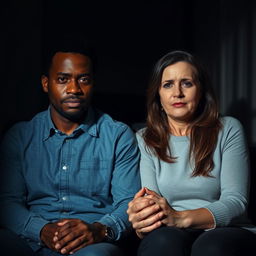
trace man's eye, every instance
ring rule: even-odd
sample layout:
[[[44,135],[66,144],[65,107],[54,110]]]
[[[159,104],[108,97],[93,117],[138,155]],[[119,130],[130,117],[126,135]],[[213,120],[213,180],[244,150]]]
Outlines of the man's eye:
[[[67,82],[67,78],[65,77],[58,77],[57,80],[59,83],[66,83]]]
[[[90,82],[90,78],[88,77],[81,77],[80,79],[79,77],[79,82],[85,84],[89,84]]]

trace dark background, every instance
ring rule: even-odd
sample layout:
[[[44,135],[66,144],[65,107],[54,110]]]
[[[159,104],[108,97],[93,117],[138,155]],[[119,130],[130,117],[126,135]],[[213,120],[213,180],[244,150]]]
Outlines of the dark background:
[[[207,67],[211,74],[216,93],[220,100],[221,113],[233,115],[241,120],[245,127],[250,145],[254,144],[256,140],[253,131],[255,115],[255,107],[253,103],[255,92],[253,85],[256,81],[254,73],[256,59],[255,32],[256,27],[255,10],[255,1],[241,0],[234,1],[228,0],[206,1],[202,0],[136,1],[36,0],[26,1],[11,0],[2,2],[0,17],[1,31],[1,104],[1,114],[2,120],[0,130],[1,135],[14,123],[20,120],[29,120],[33,115],[47,107],[48,101],[41,88],[40,79],[42,52],[45,42],[57,37],[64,37],[68,34],[74,37],[89,37],[94,39],[98,60],[97,78],[94,101],[97,106],[114,117],[131,125],[138,122],[144,122],[145,116],[145,94],[150,72],[155,61],[168,51],[178,49],[189,51],[198,56]]]
[[[256,1],[250,0],[206,0],[133,1],[37,0],[25,1],[3,0],[0,7],[1,55],[0,63],[1,77],[1,115],[0,138],[7,129],[17,121],[31,119],[36,113],[48,107],[48,101],[41,88],[40,82],[42,51],[45,41],[57,36],[61,38],[68,34],[76,37],[87,36],[94,39],[98,58],[97,80],[95,88],[94,101],[95,105],[115,118],[132,126],[145,121],[145,94],[150,72],[155,61],[168,51],[177,49],[186,50],[198,56],[208,69],[212,77],[214,88],[220,102],[220,109],[222,114],[237,117],[242,123],[245,129],[251,154],[253,177],[255,168],[256,120]]]

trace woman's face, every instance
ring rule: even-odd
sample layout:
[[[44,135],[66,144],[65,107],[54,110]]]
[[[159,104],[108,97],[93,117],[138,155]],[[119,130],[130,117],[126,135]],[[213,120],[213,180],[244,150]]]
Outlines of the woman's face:
[[[199,86],[195,83],[194,78],[195,70],[193,66],[186,62],[181,61],[171,65],[167,66],[163,71],[161,83],[159,91],[160,99],[162,106],[164,110],[167,115],[169,124],[178,123],[176,122],[189,124],[188,123],[193,120],[193,116],[197,108],[200,97]]]

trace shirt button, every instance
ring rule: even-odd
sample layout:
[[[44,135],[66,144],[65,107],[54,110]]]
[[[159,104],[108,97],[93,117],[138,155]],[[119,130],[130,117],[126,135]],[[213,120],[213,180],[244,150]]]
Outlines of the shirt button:
[[[67,170],[68,167],[65,165],[61,168],[64,170]]]
[[[68,200],[67,199],[67,197],[63,196],[62,199],[64,201]]]

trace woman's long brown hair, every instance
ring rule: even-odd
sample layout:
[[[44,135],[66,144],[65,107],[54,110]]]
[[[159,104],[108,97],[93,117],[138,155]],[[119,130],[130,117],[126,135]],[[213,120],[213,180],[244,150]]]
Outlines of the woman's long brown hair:
[[[190,160],[192,160],[194,165],[192,176],[211,176],[210,172],[214,169],[213,155],[217,142],[219,132],[222,126],[219,117],[217,102],[211,87],[207,73],[198,62],[195,57],[188,53],[183,51],[174,51],[166,54],[157,62],[153,70],[147,93],[147,126],[143,136],[147,147],[157,156],[162,160],[166,162],[173,163],[178,160],[171,153],[171,149],[169,145],[170,129],[166,113],[163,110],[160,102],[159,91],[161,84],[162,75],[165,68],[180,61],[186,62],[193,66],[195,70],[194,78],[197,86],[199,87],[201,97],[193,120],[190,124]]]

